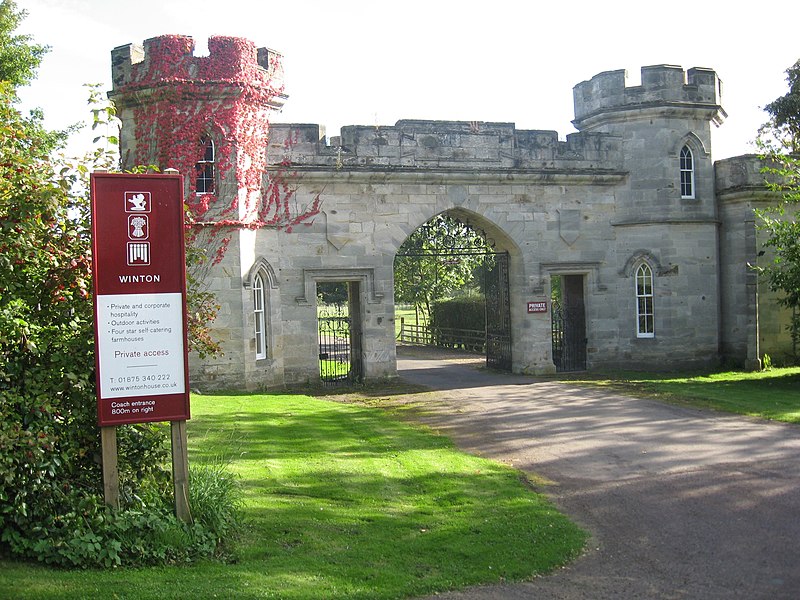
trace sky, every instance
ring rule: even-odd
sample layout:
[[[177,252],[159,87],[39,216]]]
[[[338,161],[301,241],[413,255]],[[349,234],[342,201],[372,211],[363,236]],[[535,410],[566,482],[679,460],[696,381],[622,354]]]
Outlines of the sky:
[[[796,35],[800,4],[797,0],[776,0],[762,5],[726,0],[699,0],[693,3],[644,0],[569,1],[503,0],[404,0],[399,2],[350,0],[286,0],[279,2],[252,0],[17,0],[17,6],[29,14],[17,32],[31,34],[36,42],[51,46],[34,83],[21,91],[22,108],[43,108],[47,126],[56,129],[89,119],[86,84],[96,83],[110,91],[110,51],[115,47],[170,33],[193,36],[198,56],[205,53],[209,35],[241,36],[283,54],[288,101],[274,122],[321,124],[332,137],[345,125],[392,125],[400,119],[416,119],[512,122],[519,129],[556,130],[561,140],[574,131],[572,88],[602,71],[626,69],[630,86],[639,83],[641,66],[664,64],[715,69],[723,84],[722,106],[729,116],[712,137],[712,155],[715,160],[752,152],[758,127],[768,118],[762,107],[788,91],[785,72],[800,58],[800,40]]]

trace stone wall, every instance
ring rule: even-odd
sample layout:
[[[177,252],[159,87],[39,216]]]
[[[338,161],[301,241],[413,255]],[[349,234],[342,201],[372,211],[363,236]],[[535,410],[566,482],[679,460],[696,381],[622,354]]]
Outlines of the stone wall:
[[[721,303],[723,318],[721,340],[721,352],[724,359],[734,365],[757,369],[764,354],[769,354],[773,360],[781,361],[793,354],[791,337],[787,329],[790,322],[790,312],[779,305],[780,294],[770,290],[766,281],[759,277],[756,268],[769,264],[773,254],[763,245],[766,233],[758,230],[755,209],[762,209],[780,199],[778,193],[769,191],[764,183],[768,176],[763,172],[764,162],[754,155],[747,155],[716,162],[715,166],[716,188],[722,224],[720,235],[721,260],[720,265],[720,279],[723,292]]]

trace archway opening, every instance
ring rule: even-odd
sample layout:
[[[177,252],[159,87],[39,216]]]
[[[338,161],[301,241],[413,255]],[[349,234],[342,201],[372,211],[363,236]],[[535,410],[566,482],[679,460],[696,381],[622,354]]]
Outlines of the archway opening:
[[[394,270],[396,317],[396,332],[398,345],[420,346],[485,355],[488,367],[511,371],[511,331],[508,256],[485,231],[470,220],[468,216],[450,212],[437,215],[416,229],[405,241],[395,257]]]

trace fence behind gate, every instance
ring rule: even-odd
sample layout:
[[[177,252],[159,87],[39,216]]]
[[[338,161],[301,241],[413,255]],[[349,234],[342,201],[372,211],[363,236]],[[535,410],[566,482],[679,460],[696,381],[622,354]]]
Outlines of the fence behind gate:
[[[353,351],[354,347],[360,347],[360,344],[353,344],[351,321],[346,309],[343,305],[342,307],[328,307],[321,309],[318,316],[319,360],[321,381],[327,385],[334,385],[361,381],[363,373],[361,353]]]

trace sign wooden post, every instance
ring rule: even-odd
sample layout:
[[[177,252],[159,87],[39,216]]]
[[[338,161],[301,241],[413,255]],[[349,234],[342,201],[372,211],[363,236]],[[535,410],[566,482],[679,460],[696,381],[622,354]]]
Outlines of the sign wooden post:
[[[119,482],[117,458],[117,445],[116,426],[110,426],[108,427],[101,427],[101,446],[104,498],[105,504],[116,510],[120,508],[119,498]]]
[[[188,360],[183,200],[183,178],[179,174],[141,175],[93,173],[91,177],[92,232],[98,417],[103,443],[104,488],[108,505],[119,506],[119,494],[115,426],[122,424],[162,421],[172,421],[173,473],[175,480],[175,511],[179,518],[190,522],[186,436],[186,421],[189,417]]]
[[[172,467],[175,504],[175,512],[177,517],[188,524],[192,522],[189,500],[189,479],[186,426],[186,420],[171,421]]]

